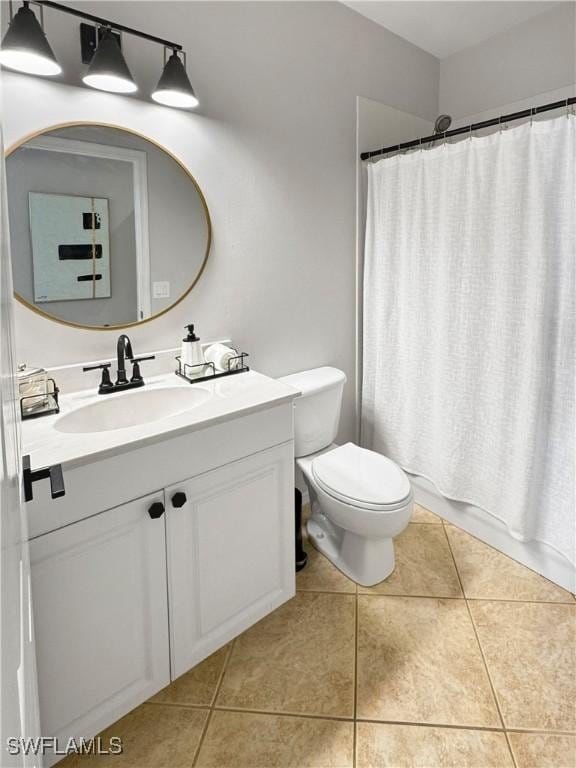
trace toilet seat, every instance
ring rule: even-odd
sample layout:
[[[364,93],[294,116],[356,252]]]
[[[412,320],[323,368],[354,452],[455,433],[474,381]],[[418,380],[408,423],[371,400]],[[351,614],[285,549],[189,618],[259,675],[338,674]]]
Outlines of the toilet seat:
[[[391,512],[406,505],[411,495],[411,487],[408,477],[396,463],[380,454],[360,447],[352,443],[348,443],[320,455],[313,460],[311,469],[315,480],[325,493],[346,504],[366,510]]]

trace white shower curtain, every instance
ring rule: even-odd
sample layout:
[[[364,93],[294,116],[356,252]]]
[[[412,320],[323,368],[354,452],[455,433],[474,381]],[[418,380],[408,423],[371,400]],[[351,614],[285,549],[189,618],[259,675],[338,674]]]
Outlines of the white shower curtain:
[[[429,478],[445,496],[479,506],[504,522],[515,538],[545,542],[575,562],[574,427],[575,334],[576,117],[569,115],[505,130],[492,135],[387,158],[368,166],[368,191],[364,291],[362,439],[366,446],[390,456],[410,472]]]

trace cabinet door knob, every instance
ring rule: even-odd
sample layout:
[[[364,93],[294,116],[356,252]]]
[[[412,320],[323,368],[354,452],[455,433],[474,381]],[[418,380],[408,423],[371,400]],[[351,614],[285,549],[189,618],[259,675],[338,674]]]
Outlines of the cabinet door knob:
[[[164,514],[165,508],[163,503],[158,501],[151,504],[151,505],[148,509],[149,514],[152,519],[156,519],[160,517]]]
[[[185,492],[176,492],[171,498],[171,500],[173,507],[179,508],[183,506],[187,502],[187,498]]]

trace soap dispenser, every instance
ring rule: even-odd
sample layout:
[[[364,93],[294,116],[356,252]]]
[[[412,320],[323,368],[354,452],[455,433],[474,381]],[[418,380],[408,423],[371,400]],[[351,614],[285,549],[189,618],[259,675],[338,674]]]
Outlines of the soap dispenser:
[[[196,366],[205,364],[205,360],[200,340],[196,335],[194,331],[194,324],[190,324],[184,327],[189,331],[187,337],[182,340],[181,355],[181,360],[182,366]]]

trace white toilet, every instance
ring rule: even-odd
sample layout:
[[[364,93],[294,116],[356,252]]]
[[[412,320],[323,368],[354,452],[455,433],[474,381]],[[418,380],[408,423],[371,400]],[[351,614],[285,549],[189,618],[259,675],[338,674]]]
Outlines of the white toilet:
[[[395,564],[393,538],[405,529],[412,515],[413,497],[410,481],[402,469],[390,459],[350,443],[340,446],[334,444],[339,422],[343,392],[346,376],[342,371],[331,367],[323,367],[283,377],[282,381],[300,390],[302,394],[295,402],[295,453],[298,467],[302,470],[310,496],[311,516],[307,524],[308,536],[313,545],[349,577],[361,585],[370,586],[380,582],[392,573]]]

